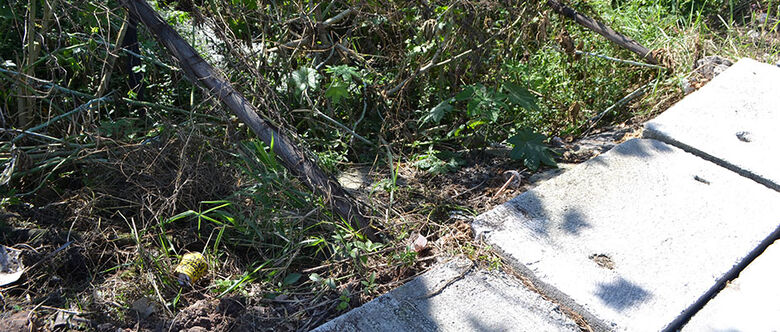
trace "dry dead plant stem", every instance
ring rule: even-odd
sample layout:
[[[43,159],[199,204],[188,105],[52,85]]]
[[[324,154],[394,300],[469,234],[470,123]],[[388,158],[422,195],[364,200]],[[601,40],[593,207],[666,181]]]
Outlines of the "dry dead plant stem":
[[[113,50],[109,50],[107,45],[106,55],[106,59],[104,62],[102,69],[103,73],[96,96],[100,97],[103,95],[108,87],[116,60],[119,56],[119,53],[122,49],[121,45],[129,25],[129,21],[127,15],[125,15],[116,40],[114,44]]]
[[[589,17],[584,15],[556,0],[547,0],[547,5],[559,14],[573,20],[579,24],[605,37],[616,44],[631,51],[641,56],[644,61],[654,65],[660,64],[651,51],[632,39],[622,34],[615,31],[608,26]]]
[[[265,49],[265,53],[270,53],[277,52],[283,49],[295,49],[305,44],[311,40],[311,36],[307,36],[305,37],[299,38],[266,50]],[[318,23],[312,23],[316,26],[321,29],[326,29],[337,23],[341,21],[354,11],[350,7],[336,15],[322,22]]]
[[[446,42],[439,45],[439,47],[429,62],[422,66],[406,79],[391,89],[383,91],[382,94],[386,97],[390,97],[396,94],[412,80],[419,75],[426,72],[430,69],[444,65],[457,60],[485,47],[489,43],[498,36],[503,34],[520,22],[522,16],[519,16],[513,23],[494,34],[476,47],[469,49],[441,62],[437,62],[440,55],[446,44],[449,43],[449,38],[445,38]]]
[[[349,222],[358,230],[365,233],[367,237],[375,241],[379,240],[369,222],[360,212],[358,203],[347,193],[335,179],[325,173],[318,165],[308,158],[304,151],[291,139],[289,135],[259,116],[257,108],[231,85],[215,68],[210,65],[172,28],[143,0],[123,0],[122,2],[132,15],[135,15],[181,64],[183,69],[194,83],[204,88],[207,93],[215,96],[228,106],[267,145],[271,147],[284,166],[294,174],[305,184],[319,194],[331,207],[336,213]],[[274,96],[268,95],[259,101],[273,114],[280,114],[269,101]]]

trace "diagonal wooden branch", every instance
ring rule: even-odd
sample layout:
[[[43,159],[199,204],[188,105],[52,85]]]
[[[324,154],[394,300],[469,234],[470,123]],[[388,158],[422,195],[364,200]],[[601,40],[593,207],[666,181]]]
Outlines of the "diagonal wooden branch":
[[[616,44],[633,52],[641,56],[643,60],[651,64],[656,65],[660,64],[651,51],[632,39],[615,31],[606,25],[580,13],[556,0],[547,0],[547,5],[559,14],[575,21],[579,24],[591,30],[600,34]]]
[[[248,125],[256,135],[269,145],[285,167],[304,183],[324,198],[334,211],[375,242],[378,238],[367,220],[359,211],[357,201],[350,197],[337,181],[328,175],[305,155],[304,151],[299,147],[283,132],[259,116],[256,108],[225,79],[215,68],[210,65],[171,27],[143,0],[122,0],[123,4],[131,14],[136,16],[156,38],[180,63],[181,67],[192,81],[202,87],[207,93],[216,97],[231,109],[241,121]],[[260,100],[261,105],[267,105],[266,100]]]

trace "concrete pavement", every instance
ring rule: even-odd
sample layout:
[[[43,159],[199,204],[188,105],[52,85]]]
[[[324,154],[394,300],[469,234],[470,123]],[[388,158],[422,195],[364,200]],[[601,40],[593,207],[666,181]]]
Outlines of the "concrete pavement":
[[[583,317],[594,330],[647,331],[671,330],[696,331],[727,331],[780,330],[780,288],[776,280],[780,263],[780,243],[770,246],[778,237],[780,222],[780,148],[780,68],[743,59],[706,85],[645,125],[645,139],[630,140],[477,217],[472,224],[477,238],[493,246],[517,271],[536,285],[534,289],[502,272],[480,270],[460,259],[441,265],[409,283],[320,327],[318,331],[462,330],[467,331],[566,331],[579,329],[571,317]],[[567,316],[564,306],[577,312]]]

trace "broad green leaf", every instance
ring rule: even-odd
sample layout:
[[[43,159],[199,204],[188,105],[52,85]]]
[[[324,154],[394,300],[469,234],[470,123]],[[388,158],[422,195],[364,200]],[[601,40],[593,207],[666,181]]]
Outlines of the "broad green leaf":
[[[357,68],[346,65],[340,65],[336,66],[327,66],[326,72],[340,77],[342,81],[347,82],[347,83],[352,82],[352,78],[362,79],[361,74],[357,70]]]
[[[327,89],[325,93],[325,97],[329,99],[334,103],[339,103],[340,101],[349,97],[349,93],[346,84],[342,82],[336,82]]]
[[[506,82],[503,84],[503,88],[507,93],[507,100],[512,103],[529,110],[534,110],[538,111],[539,109],[535,101],[535,97],[526,89],[516,84],[510,82]]]
[[[420,127],[427,122],[431,121],[435,123],[440,122],[443,117],[449,112],[453,110],[453,106],[450,103],[450,98],[441,102],[434,107],[430,109],[426,115],[422,118],[420,122]]]
[[[284,278],[283,283],[285,285],[291,285],[295,283],[299,280],[302,275],[299,273],[291,273]]]
[[[426,171],[434,175],[444,174],[457,169],[462,163],[450,155],[448,159],[447,153],[441,153],[430,148],[427,154],[419,156],[413,164],[413,166]],[[443,159],[436,155],[440,154]]]
[[[515,146],[510,153],[510,157],[517,160],[523,160],[525,166],[532,170],[537,170],[541,163],[553,167],[557,166],[551,155],[552,151],[542,142],[547,138],[543,135],[535,132],[529,129],[525,128],[519,131],[515,136],[510,137],[507,141]]]
[[[456,95],[455,98],[456,101],[462,101],[467,100],[472,98],[475,92],[475,85],[471,85],[463,88],[463,90]]]
[[[459,137],[463,131],[466,127],[466,126],[462,124],[462,125],[459,126],[451,130],[451,131],[447,133],[447,137]]]
[[[480,104],[481,106],[481,101],[477,98],[471,98],[467,104],[467,115],[470,117],[474,116],[478,114],[479,114]]]
[[[291,83],[299,93],[303,92],[310,89],[316,89],[319,85],[320,76],[315,69],[308,67],[301,67],[291,73],[290,77]]]

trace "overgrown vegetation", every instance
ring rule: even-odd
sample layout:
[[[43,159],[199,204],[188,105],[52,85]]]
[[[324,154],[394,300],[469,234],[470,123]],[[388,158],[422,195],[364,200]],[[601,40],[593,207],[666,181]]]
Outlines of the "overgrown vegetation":
[[[61,310],[79,313],[81,327],[190,327],[186,318],[199,303],[221,300],[218,313],[234,318],[206,328],[307,330],[406,281],[442,257],[461,253],[495,268],[501,264],[494,254],[472,241],[467,220],[523,188],[505,190],[504,170],[531,172],[554,165],[559,155],[549,144],[552,138],[568,141],[611,125],[638,123],[662,111],[683,95],[681,84],[702,56],[749,57],[771,63],[779,60],[777,1],[637,0],[571,1],[567,4],[629,36],[660,55],[664,68],[620,61],[641,59],[594,33],[551,12],[542,1],[354,2],[223,0],[149,1],[176,30],[253,102],[264,100],[282,111],[261,110],[269,121],[292,132],[324,169],[334,174],[359,170],[363,180],[354,194],[374,211],[373,223],[387,235],[384,243],[371,242],[337,216],[278,162],[269,146],[259,141],[236,117],[185,78],[183,71],[141,24],[137,27],[138,50],[122,43],[135,34],[119,1],[67,0],[11,0],[0,3],[0,214],[0,244],[23,250],[26,265],[37,264],[20,282],[0,287],[4,313],[30,312],[36,323],[50,327]],[[189,251],[203,252],[210,264],[207,276],[191,288],[181,288],[172,274],[180,256]],[[508,144],[514,147],[507,156],[494,157],[483,151]],[[141,297],[154,304],[149,318],[139,314]],[[647,92],[624,105],[615,103],[641,87]],[[409,244],[421,234],[429,241],[422,251]],[[241,304],[241,310],[225,309],[225,298]],[[46,255],[70,241],[74,241],[53,257]]]

